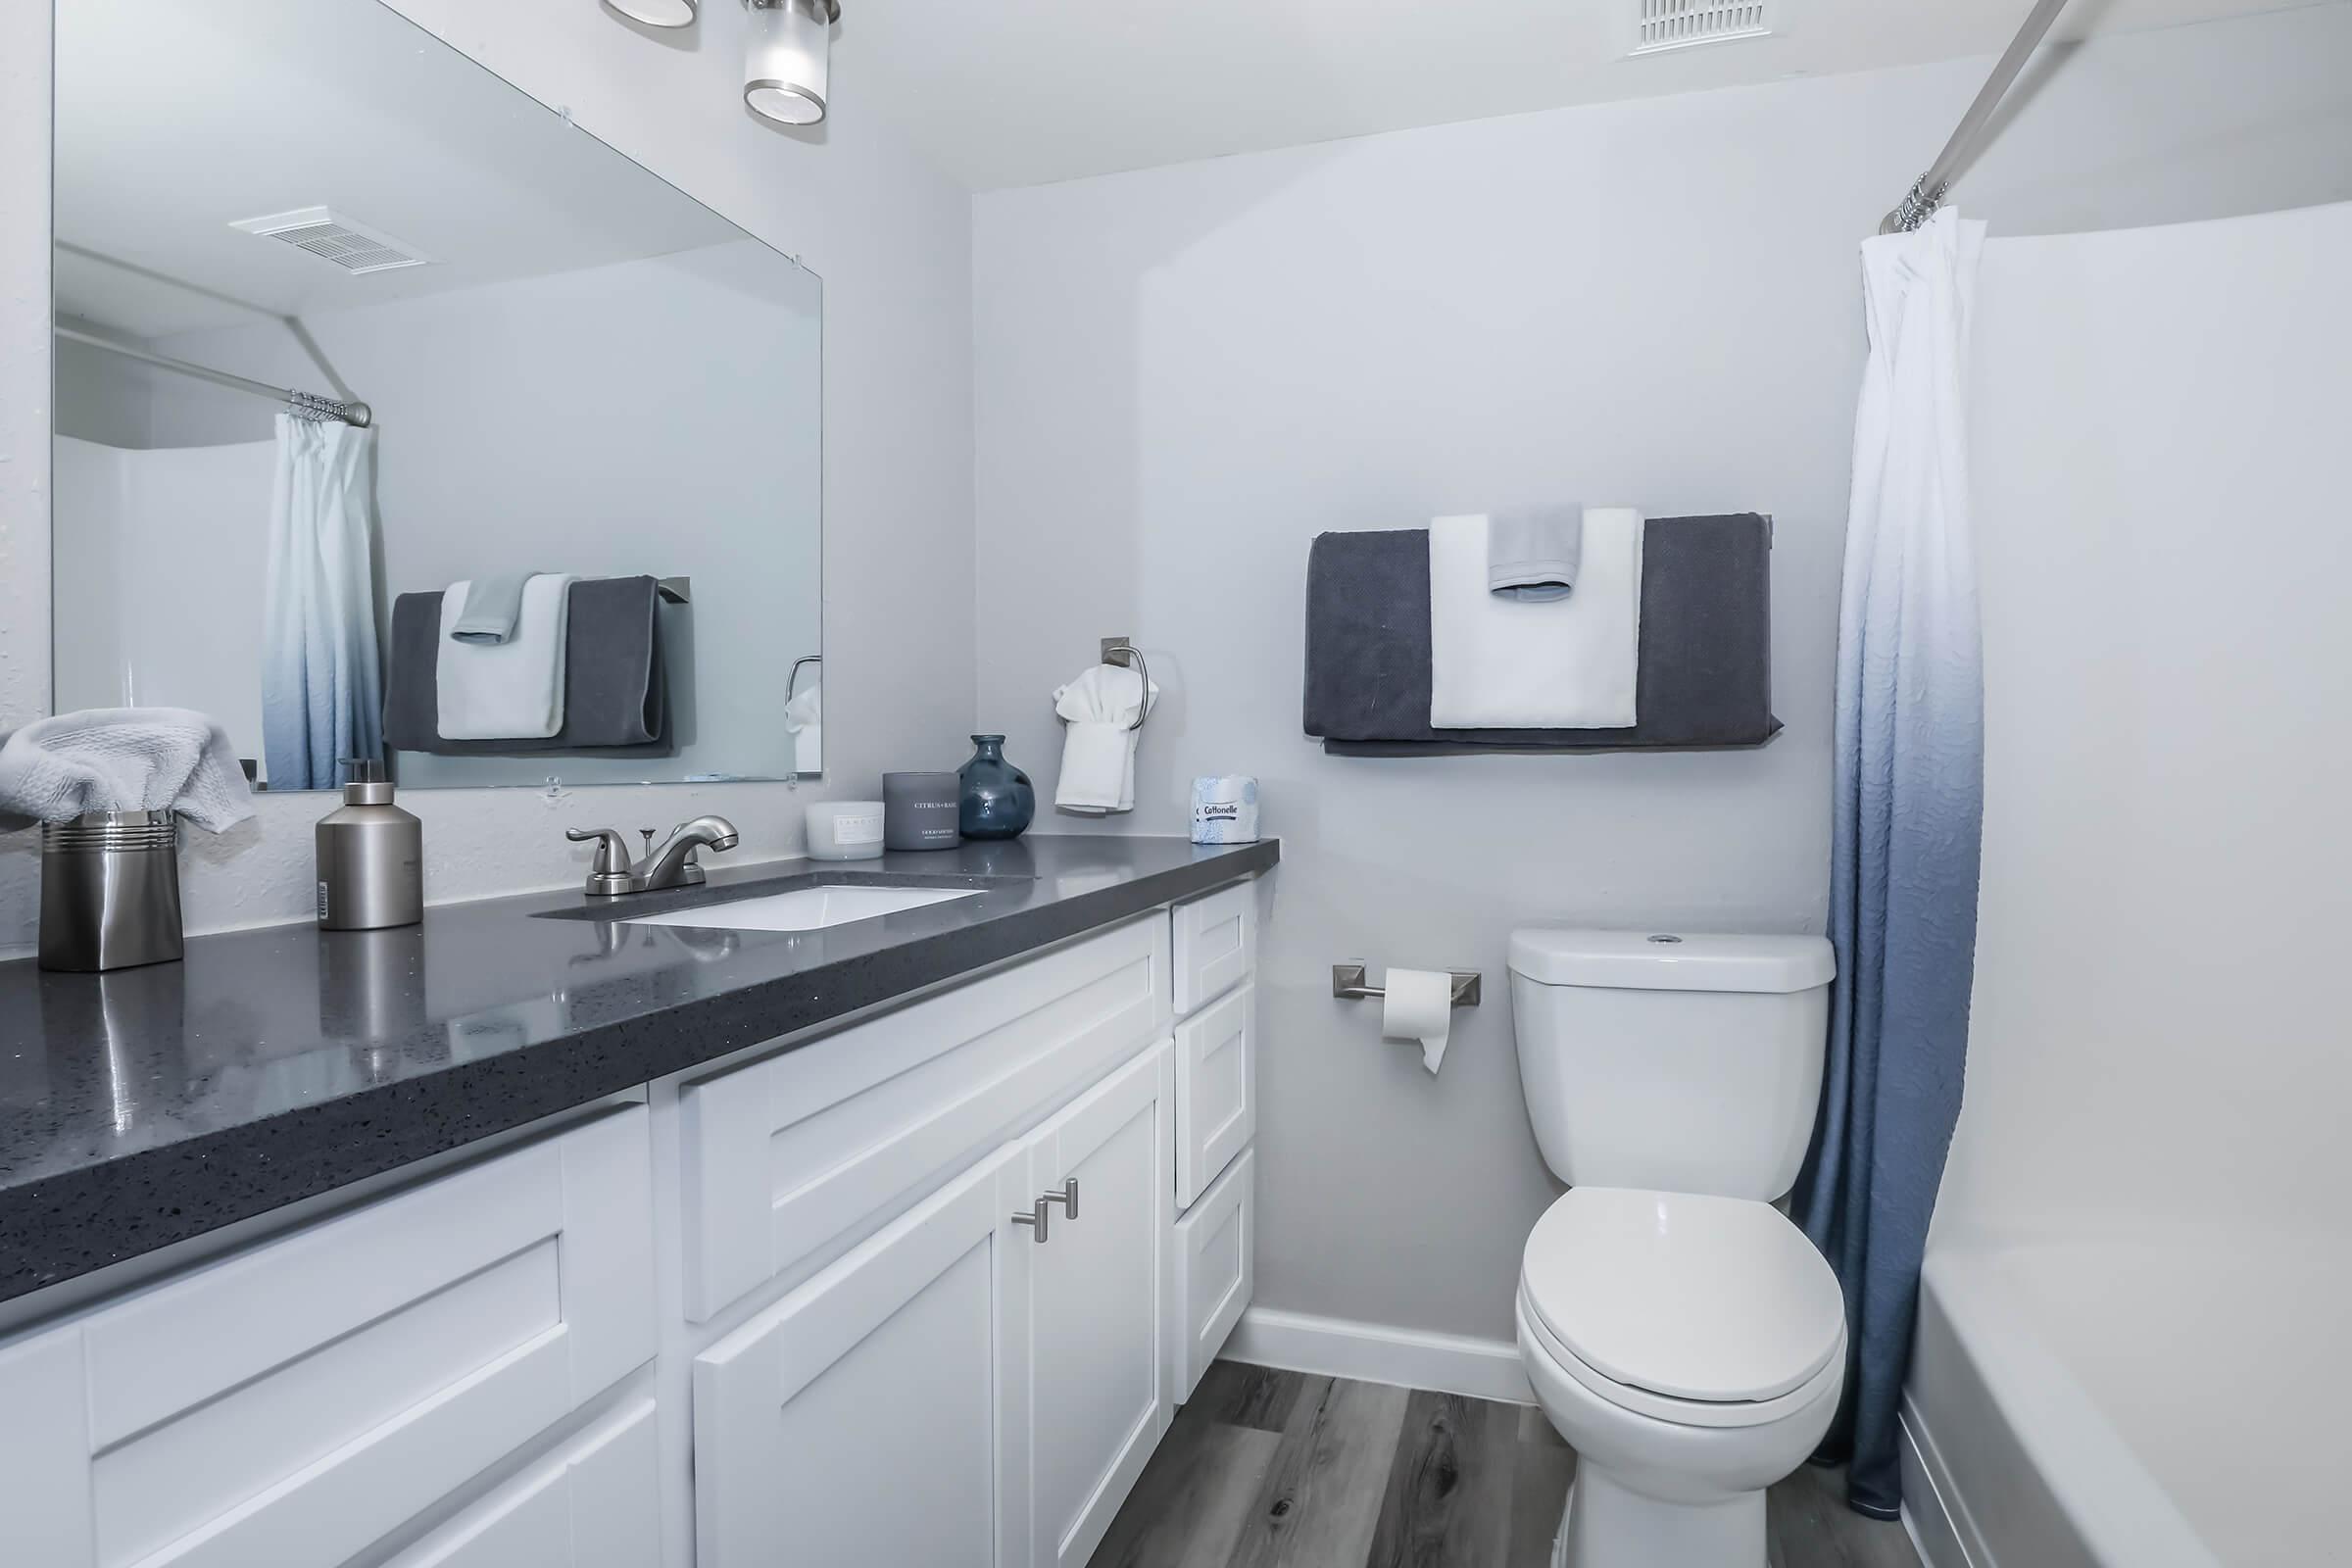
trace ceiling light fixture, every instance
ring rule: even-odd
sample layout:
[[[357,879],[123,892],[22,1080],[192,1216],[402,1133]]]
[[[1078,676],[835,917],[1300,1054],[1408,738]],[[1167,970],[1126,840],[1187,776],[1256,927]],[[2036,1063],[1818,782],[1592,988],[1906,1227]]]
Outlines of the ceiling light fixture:
[[[825,117],[828,76],[829,27],[840,19],[839,0],[743,0],[748,14],[744,96],[747,107],[766,119],[790,125],[810,125]]]
[[[607,5],[623,16],[648,25],[666,28],[680,28],[693,24],[697,16],[697,0],[604,0]]]

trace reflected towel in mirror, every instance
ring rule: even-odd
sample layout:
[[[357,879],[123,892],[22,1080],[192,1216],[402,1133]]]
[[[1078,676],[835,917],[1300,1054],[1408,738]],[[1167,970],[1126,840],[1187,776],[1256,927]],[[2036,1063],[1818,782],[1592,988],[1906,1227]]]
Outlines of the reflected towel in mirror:
[[[502,643],[476,645],[454,638],[471,583],[453,583],[442,598],[442,645],[438,656],[439,736],[452,740],[546,739],[557,734],[564,724],[565,650],[572,575],[542,572],[525,581],[514,634]]]

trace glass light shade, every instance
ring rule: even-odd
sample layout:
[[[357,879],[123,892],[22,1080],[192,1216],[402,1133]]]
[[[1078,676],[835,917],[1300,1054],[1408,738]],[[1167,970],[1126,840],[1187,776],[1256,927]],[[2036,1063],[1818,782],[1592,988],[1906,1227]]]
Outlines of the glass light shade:
[[[810,125],[825,118],[828,77],[829,7],[824,0],[747,0],[748,24],[745,56],[745,103],[756,113],[784,124]]]
[[[622,15],[647,25],[670,28],[684,27],[692,24],[697,17],[697,0],[605,0],[612,9]]]

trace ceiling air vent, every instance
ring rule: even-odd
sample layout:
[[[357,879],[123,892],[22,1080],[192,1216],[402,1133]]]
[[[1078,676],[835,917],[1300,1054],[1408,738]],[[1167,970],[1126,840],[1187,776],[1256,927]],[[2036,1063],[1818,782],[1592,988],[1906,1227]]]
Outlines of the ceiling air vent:
[[[1779,0],[1633,0],[1637,10],[1637,35],[1633,54],[1641,55],[1692,46],[1765,36],[1772,32]]]
[[[427,264],[434,260],[416,248],[320,206],[235,221],[230,226],[241,231],[280,241],[325,260],[352,273],[365,273]]]

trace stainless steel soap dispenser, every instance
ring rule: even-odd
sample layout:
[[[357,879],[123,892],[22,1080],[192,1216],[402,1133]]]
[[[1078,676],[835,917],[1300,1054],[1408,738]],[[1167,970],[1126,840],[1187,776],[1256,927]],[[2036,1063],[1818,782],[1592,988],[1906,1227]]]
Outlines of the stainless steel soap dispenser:
[[[343,806],[321,818],[316,827],[317,917],[321,929],[363,930],[417,923],[421,917],[421,821],[393,804],[394,788],[378,760],[350,760]]]

